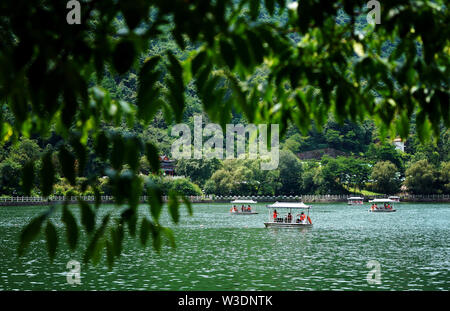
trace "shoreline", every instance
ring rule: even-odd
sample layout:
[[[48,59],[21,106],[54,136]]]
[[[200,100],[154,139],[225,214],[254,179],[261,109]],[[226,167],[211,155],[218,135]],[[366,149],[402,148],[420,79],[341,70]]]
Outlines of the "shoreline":
[[[212,204],[217,203],[230,204],[230,201],[237,199],[252,199],[260,203],[272,203],[277,201],[296,202],[301,201],[305,203],[347,203],[347,196],[343,195],[306,195],[302,197],[298,196],[289,196],[260,197],[256,196],[238,197],[214,197],[216,198],[194,196],[188,197],[192,203],[196,204],[201,203],[207,203]],[[6,198],[0,198],[0,206],[33,206],[57,204],[70,204],[68,205],[78,204],[78,197],[53,197],[49,198],[35,197],[10,197]],[[401,197],[399,203],[450,203],[450,195],[414,195]],[[115,200],[110,196],[102,196],[101,204],[114,204]],[[91,196],[84,196],[79,199],[91,204],[95,204],[95,197]],[[385,196],[369,196],[364,198],[364,204],[369,203],[368,201],[377,198],[387,197]],[[140,199],[141,204],[147,203],[148,199],[145,196]],[[162,202],[167,203],[167,198],[165,195]]]

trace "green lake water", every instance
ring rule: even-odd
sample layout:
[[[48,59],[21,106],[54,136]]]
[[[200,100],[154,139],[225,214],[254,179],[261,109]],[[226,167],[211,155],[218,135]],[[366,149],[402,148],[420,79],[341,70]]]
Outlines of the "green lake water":
[[[266,229],[263,223],[268,217],[268,211],[262,203],[253,208],[261,214],[240,216],[229,214],[230,204],[194,204],[194,216],[188,217],[185,209],[181,209],[181,222],[177,225],[172,224],[166,213],[162,218],[162,223],[174,229],[177,246],[175,250],[166,246],[159,255],[149,246],[143,250],[137,241],[125,240],[123,253],[112,270],[108,271],[105,258],[96,266],[81,264],[81,285],[68,284],[66,278],[68,261],[72,259],[81,262],[86,240],[82,240],[82,248],[74,253],[69,252],[64,238],[60,239],[57,255],[53,263],[49,262],[43,236],[37,241],[32,243],[26,254],[19,259],[16,254],[18,236],[22,227],[33,217],[46,208],[37,206],[19,207],[0,207],[0,290],[450,290],[450,204],[397,204],[397,213],[369,213],[367,203],[363,206],[348,206],[344,204],[314,204],[310,214],[314,225],[308,229]],[[370,259],[380,262],[381,284],[368,284],[367,275],[371,269],[366,266]],[[63,233],[64,225],[54,216],[59,232]],[[147,213],[146,206],[141,206],[140,213]],[[103,212],[114,207],[105,205]],[[73,211],[78,213],[78,207],[72,206]]]

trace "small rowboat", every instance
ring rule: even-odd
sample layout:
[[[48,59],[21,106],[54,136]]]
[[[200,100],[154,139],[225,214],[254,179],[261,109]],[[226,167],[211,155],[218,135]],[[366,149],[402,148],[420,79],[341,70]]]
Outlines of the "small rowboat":
[[[349,197],[348,200],[348,205],[358,205],[363,204],[364,198],[360,197]]]
[[[397,201],[387,198],[389,199],[378,199],[370,200],[369,203],[373,203],[372,204],[368,211],[371,212],[396,212],[396,210],[394,207],[394,203],[397,203]]]
[[[251,215],[258,214],[258,212],[253,211],[251,205],[249,204],[255,204],[258,202],[251,200],[235,200],[230,202],[233,204],[232,209],[231,207],[230,212],[232,215]],[[235,206],[237,205],[241,205],[241,207]]]
[[[269,222],[264,222],[265,228],[303,228],[312,226],[312,222],[309,216],[309,211],[311,206],[306,205],[302,202],[276,202],[266,207],[269,208]],[[307,214],[302,213],[298,214],[294,217],[291,215],[292,210],[307,210]],[[278,214],[277,209],[280,210],[285,209],[289,210],[288,214],[284,216]],[[277,216],[274,218],[275,214]]]

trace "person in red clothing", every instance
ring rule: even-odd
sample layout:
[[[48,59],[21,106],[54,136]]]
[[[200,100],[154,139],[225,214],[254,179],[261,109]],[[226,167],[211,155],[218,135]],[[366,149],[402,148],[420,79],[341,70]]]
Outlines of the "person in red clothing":
[[[306,218],[306,216],[303,211],[300,216],[300,221],[303,222]]]
[[[274,221],[276,221],[277,217],[277,211],[275,210],[274,209],[273,216]]]

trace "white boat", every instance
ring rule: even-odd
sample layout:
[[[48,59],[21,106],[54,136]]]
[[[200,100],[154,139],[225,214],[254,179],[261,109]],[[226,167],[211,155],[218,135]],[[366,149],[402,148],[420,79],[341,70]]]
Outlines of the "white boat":
[[[396,212],[396,208],[395,210],[394,205],[397,201],[387,198],[388,199],[378,199],[370,200],[369,203],[372,203],[368,211],[371,212]]]
[[[274,202],[276,203],[266,206],[269,210],[269,221],[264,223],[265,227],[270,228],[274,227],[281,228],[298,228],[311,227],[312,223],[309,215],[309,211],[312,206],[306,205],[302,202]],[[307,215],[303,212],[295,215],[292,214],[292,210],[296,211],[307,210]],[[288,214],[284,215],[279,214],[278,210],[288,210]]]
[[[389,196],[389,200],[390,199],[396,202],[400,202],[400,197],[396,196]]]
[[[251,200],[235,200],[230,202],[233,204],[233,205],[231,209],[230,208],[230,213],[234,215],[250,215],[257,214],[259,213],[252,210],[251,204],[255,204],[258,202]],[[240,207],[236,205],[241,205]]]
[[[348,205],[358,205],[363,204],[364,198],[362,197],[349,197],[348,200]]]

